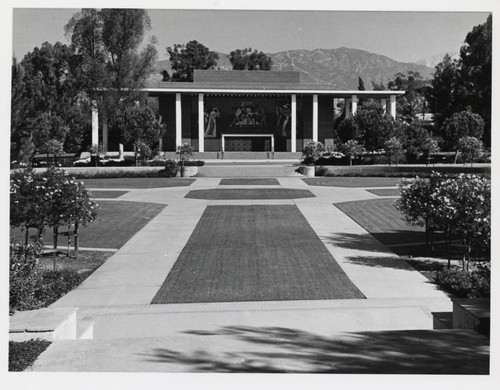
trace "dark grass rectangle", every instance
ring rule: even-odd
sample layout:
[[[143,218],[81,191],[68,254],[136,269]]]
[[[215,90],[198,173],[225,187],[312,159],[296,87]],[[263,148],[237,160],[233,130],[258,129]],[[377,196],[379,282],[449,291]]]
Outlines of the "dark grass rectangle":
[[[295,189],[268,188],[266,189],[219,189],[197,190],[192,190],[186,194],[185,198],[212,200],[246,200],[269,199],[291,199],[316,197],[309,190]]]
[[[385,189],[369,189],[365,190],[367,191],[374,194],[378,196],[399,196],[400,194],[400,189],[398,188],[389,188]]]
[[[273,178],[245,178],[241,179],[237,178],[232,178],[234,179],[221,179],[219,185],[279,185],[279,181],[277,179]]]
[[[319,177],[315,178],[303,178],[302,180],[307,184],[313,186],[320,186],[343,187],[357,188],[372,187],[394,187],[398,185],[402,179],[401,178],[379,177]]]
[[[415,245],[413,244],[425,242],[425,231],[423,227],[413,226],[408,226],[405,222],[402,213],[395,208],[395,199],[372,199],[368,200],[340,203],[334,204],[336,206],[372,235],[385,245],[399,245],[390,249],[399,255],[410,255],[417,256],[425,254],[425,245]],[[433,238],[437,241],[445,239],[441,234],[436,233]],[[401,246],[403,244],[409,244]]]
[[[129,192],[127,191],[105,191],[93,190],[95,191],[91,191],[91,196],[94,198],[117,198]]]
[[[151,303],[157,304],[176,303],[250,301],[295,300],[340,299],[365,298],[349,279],[307,222],[295,205],[253,205],[251,206],[208,206],[164,283]]]
[[[114,201],[99,201],[99,207],[97,219],[85,227],[81,227],[79,231],[79,239],[81,247],[101,248],[120,248],[153,218],[164,209],[165,205],[149,203]],[[52,229],[47,228],[44,234],[43,239],[45,244],[52,244]],[[17,229],[12,229],[11,234],[17,241],[24,240],[24,233]],[[59,237],[59,246],[64,247],[67,243],[67,237]],[[67,230],[64,226],[59,229],[64,231]]]
[[[87,188],[124,188],[139,189],[156,188],[189,186],[197,179],[185,178],[165,178],[160,177],[156,178],[108,178],[86,179],[82,179]]]

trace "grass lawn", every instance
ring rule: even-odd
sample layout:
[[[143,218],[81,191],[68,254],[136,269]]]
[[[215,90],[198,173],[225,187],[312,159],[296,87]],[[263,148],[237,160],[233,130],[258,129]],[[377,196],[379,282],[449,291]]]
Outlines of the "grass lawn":
[[[111,201],[99,201],[99,207],[97,219],[92,223],[87,226],[80,229],[80,246],[92,248],[111,248],[118,249],[122,246],[135,234],[141,229],[165,207],[164,205],[149,203],[133,202]],[[46,229],[43,238],[45,244],[52,244],[52,229]],[[17,240],[23,240],[24,236],[23,232],[18,229],[11,231],[11,235]],[[67,239],[61,236],[59,239],[59,246],[62,250],[67,244]]]
[[[389,188],[386,188],[382,189],[369,189],[365,190],[376,195],[381,196],[399,196],[400,194],[400,189]]]
[[[169,178],[159,177],[157,178],[108,178],[82,179],[82,180],[87,188],[119,188],[142,189],[153,188],[176,187],[189,186],[196,180],[189,178]]]
[[[346,299],[365,298],[362,294],[346,275],[317,236],[297,207],[293,205],[268,205],[226,206],[208,206],[164,283],[151,303],[172,303],[285,300]]]
[[[230,178],[228,179],[221,179],[219,185],[279,185],[279,181],[275,178],[244,178],[240,179],[236,178]]]
[[[317,177],[315,178],[303,178],[302,180],[307,184],[313,186],[345,187],[355,188],[372,187],[394,187],[398,185],[402,179],[401,178],[387,177]]]
[[[434,246],[435,252],[426,257],[425,245],[414,245],[417,243],[425,243],[425,232],[423,227],[407,226],[402,215],[394,205],[395,199],[372,199],[369,200],[339,203],[334,205],[340,209],[377,239],[387,246],[394,252],[400,256],[410,256],[414,259],[408,259],[407,262],[431,280],[435,272],[447,264],[447,261],[443,261],[444,251],[444,245],[440,244]],[[437,241],[444,240],[442,236],[436,234],[434,238]]]
[[[117,198],[127,193],[129,192],[127,191],[112,191],[114,190],[109,191],[105,191],[93,190],[91,193],[92,198]]]
[[[257,189],[224,189],[194,190],[186,194],[185,198],[215,200],[228,200],[251,199],[291,199],[316,197],[308,190],[275,188]]]

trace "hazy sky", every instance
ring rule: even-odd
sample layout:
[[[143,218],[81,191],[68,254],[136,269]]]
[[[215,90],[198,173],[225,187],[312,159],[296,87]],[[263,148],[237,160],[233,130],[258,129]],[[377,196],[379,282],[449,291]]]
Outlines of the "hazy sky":
[[[474,26],[484,22],[489,14],[476,12],[381,12],[303,11],[286,11],[164,10],[148,10],[152,23],[151,33],[157,37],[160,60],[167,57],[165,47],[178,43],[183,43],[196,39],[212,50],[227,53],[237,48],[252,47],[269,53],[290,49],[328,49],[342,47],[357,48],[384,55],[399,61],[411,62],[446,52],[458,52],[467,34]],[[45,9],[15,8],[13,12],[13,53],[20,59],[29,51],[47,41],[51,43],[58,41],[67,43],[63,28],[76,9]]]

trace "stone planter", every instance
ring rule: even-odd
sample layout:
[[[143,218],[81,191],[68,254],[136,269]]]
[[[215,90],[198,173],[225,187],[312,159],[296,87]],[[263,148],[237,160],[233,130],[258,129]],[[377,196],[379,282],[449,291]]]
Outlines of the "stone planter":
[[[315,166],[302,166],[301,168],[301,172],[304,176],[309,177],[315,177]]]
[[[181,166],[180,169],[181,177],[190,177],[195,176],[198,172],[198,167],[196,166]]]

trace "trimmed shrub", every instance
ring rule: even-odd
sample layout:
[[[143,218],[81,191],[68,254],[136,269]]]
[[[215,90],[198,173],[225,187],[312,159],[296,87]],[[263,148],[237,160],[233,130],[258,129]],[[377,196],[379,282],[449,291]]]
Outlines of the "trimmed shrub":
[[[30,341],[18,342],[9,341],[9,371],[23,371],[34,363],[40,354],[46,350],[51,343],[46,340],[36,339],[31,339]]]
[[[490,287],[491,281],[490,270],[486,267],[478,267],[476,271],[469,272],[465,270],[461,270],[445,269],[437,273],[435,277],[435,282],[444,290],[462,298],[490,298]]]
[[[161,177],[176,177],[179,171],[179,164],[174,160],[167,160],[165,163],[165,168],[157,173]]]
[[[41,270],[37,260],[38,254],[41,248],[39,244],[32,244],[26,245],[11,243],[10,248],[9,293],[9,304],[10,310],[26,310],[35,309],[41,307],[41,303],[37,299],[35,295],[37,286],[41,277]]]
[[[64,270],[47,270],[41,273],[41,277],[38,281],[35,293],[35,299],[43,304],[43,308],[53,303],[80,284],[82,280],[81,276],[75,271],[66,269]]]
[[[186,160],[188,161],[184,161],[183,165],[186,166],[198,166],[198,167],[206,165],[204,164],[206,163],[202,160]]]

